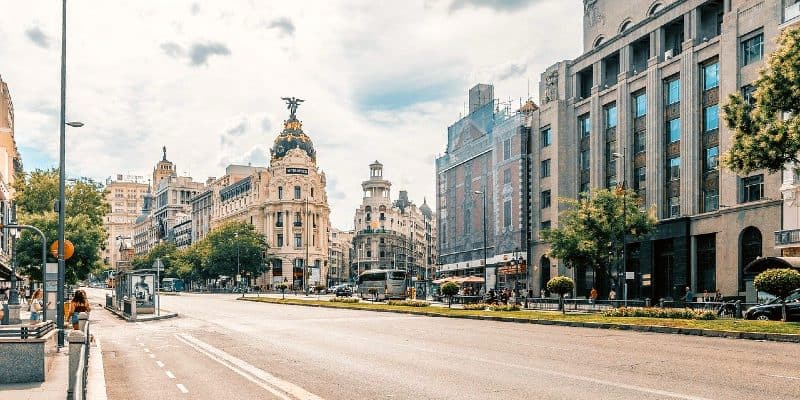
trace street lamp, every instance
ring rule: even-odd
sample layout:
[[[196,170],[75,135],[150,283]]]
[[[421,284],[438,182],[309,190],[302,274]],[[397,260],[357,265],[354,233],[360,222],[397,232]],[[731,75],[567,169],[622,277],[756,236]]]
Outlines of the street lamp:
[[[474,194],[482,196],[483,206],[483,254],[484,276],[484,285],[488,293],[488,286],[487,245],[487,234],[486,211],[486,195],[485,191],[477,191],[477,190],[472,193]],[[494,289],[497,290],[497,279],[495,279]],[[469,223],[466,220],[465,223]]]
[[[236,242],[237,250],[237,269],[236,284],[237,288],[241,288],[240,282],[241,278],[240,267],[240,248],[238,238],[240,233],[236,232],[235,231],[234,237]]]
[[[620,281],[620,287],[623,291],[623,300],[627,302],[627,279],[625,271],[626,271],[626,237],[627,223],[626,212],[627,208],[626,195],[626,175],[625,173],[626,169],[625,156],[626,150],[623,146],[623,153],[621,154],[617,152],[612,153],[612,159],[622,159],[622,176],[621,185],[623,200],[623,205],[622,210],[623,216],[621,237],[622,249],[620,266],[617,268],[618,272],[618,281]]]

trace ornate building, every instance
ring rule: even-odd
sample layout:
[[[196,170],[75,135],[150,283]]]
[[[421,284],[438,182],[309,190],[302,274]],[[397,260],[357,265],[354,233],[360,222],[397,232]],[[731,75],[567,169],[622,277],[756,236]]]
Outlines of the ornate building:
[[[15,180],[17,172],[22,172],[22,165],[21,158],[16,145],[14,127],[14,107],[7,84],[0,79],[0,221],[7,223],[11,221],[11,213],[14,194],[13,184]],[[0,235],[0,281],[10,278],[10,240],[7,236],[7,230],[1,230]]]
[[[116,268],[117,262],[121,260],[120,246],[123,240],[132,239],[134,224],[143,206],[145,196],[149,188],[147,181],[143,176],[130,176],[117,174],[116,179],[108,178],[106,182],[106,189],[105,194],[106,200],[110,207],[110,212],[104,216],[103,224],[107,235],[105,249],[101,249],[101,256],[105,263],[112,268]]]
[[[354,234],[353,231],[343,231],[335,228],[331,228],[329,234],[329,248],[328,271],[328,287],[339,284],[350,282],[350,263],[353,256],[352,246],[352,242]]]

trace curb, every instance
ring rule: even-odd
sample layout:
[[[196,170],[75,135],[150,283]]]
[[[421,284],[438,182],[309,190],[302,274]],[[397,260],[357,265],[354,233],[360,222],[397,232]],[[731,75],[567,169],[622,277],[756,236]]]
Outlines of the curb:
[[[498,316],[474,315],[454,315],[440,314],[429,311],[396,310],[359,308],[351,308],[342,306],[332,307],[318,304],[286,303],[275,302],[244,298],[240,298],[237,300],[283,305],[292,305],[308,307],[395,313],[417,315],[429,317],[452,318],[519,323],[527,323],[541,325],[550,325],[599,329],[611,329],[668,334],[678,334],[709,337],[753,340],[800,343],[800,334],[764,333],[717,330],[710,329],[679,327],[672,327],[656,325],[639,325],[615,323],[607,323],[534,319],[528,319]]]
[[[176,313],[162,313],[162,315],[143,318],[134,319],[130,319],[126,317],[123,313],[108,307],[103,307],[118,317],[125,320],[127,322],[143,322],[159,320],[177,317],[179,315]]]

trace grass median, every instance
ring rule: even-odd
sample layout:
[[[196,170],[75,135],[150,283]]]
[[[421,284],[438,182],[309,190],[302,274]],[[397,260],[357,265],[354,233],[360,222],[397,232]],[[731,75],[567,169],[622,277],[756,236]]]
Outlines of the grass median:
[[[564,315],[559,312],[537,311],[495,311],[467,310],[450,308],[395,306],[379,303],[362,302],[356,303],[342,303],[318,300],[281,299],[260,297],[262,298],[245,297],[240,300],[278,304],[316,306],[329,308],[397,312],[430,316],[451,317],[499,317],[505,320],[513,320],[521,322],[552,321],[619,325],[620,329],[630,325],[692,329],[702,329],[733,332],[757,333],[795,334],[800,335],[800,323],[787,323],[771,321],[759,321],[724,319],[718,320],[698,320],[632,317],[608,317],[598,314],[573,313]]]

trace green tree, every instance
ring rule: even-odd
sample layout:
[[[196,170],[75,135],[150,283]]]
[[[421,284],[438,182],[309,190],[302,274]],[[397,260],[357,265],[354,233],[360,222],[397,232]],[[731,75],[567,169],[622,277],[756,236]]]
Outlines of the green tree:
[[[448,308],[450,308],[452,301],[452,297],[458,293],[460,287],[456,283],[452,282],[446,282],[441,286],[441,290],[442,294],[448,298]]]
[[[770,269],[760,273],[755,277],[754,286],[759,290],[776,296],[781,299],[782,309],[782,321],[786,321],[786,312],[785,297],[794,290],[800,288],[800,273],[796,270],[787,268],[785,269]]]
[[[778,49],[769,57],[766,67],[760,72],[760,76],[754,84],[755,90],[752,106],[739,92],[729,96],[729,101],[723,108],[725,121],[734,134],[733,143],[721,158],[722,164],[736,173],[745,174],[761,169],[776,172],[782,170],[787,162],[799,162],[798,155],[800,148],[800,29],[787,29],[778,37]]]
[[[44,214],[55,211],[54,206],[58,198],[58,169],[43,170],[38,169],[28,174],[20,174],[14,184],[15,194],[14,203],[20,216]],[[81,215],[87,216],[92,224],[102,224],[103,217],[109,212],[109,206],[104,198],[105,193],[102,185],[88,178],[83,178],[76,180],[70,180],[66,186],[66,198],[67,206],[65,210],[66,217]]]
[[[564,276],[558,276],[553,278],[547,282],[547,290],[553,293],[557,293],[559,296],[559,307],[562,311],[562,313],[565,313],[565,308],[563,302],[564,295],[572,291],[574,287],[574,283],[572,279]]]
[[[606,278],[610,255],[620,255],[622,251],[623,209],[625,216],[624,231],[628,242],[644,239],[652,232],[657,220],[639,207],[636,193],[631,191],[599,189],[592,192],[590,197],[579,200],[565,199],[560,201],[568,207],[560,216],[558,228],[542,231],[542,238],[550,244],[549,257],[563,260],[568,267],[585,267],[595,271],[595,287],[604,288],[605,279],[597,280],[598,277]]]
[[[144,256],[135,256],[131,262],[133,269],[151,269],[156,260],[160,259],[163,265],[165,277],[178,277],[174,272],[174,263],[178,256],[178,251],[174,243],[162,242],[153,246]]]
[[[209,272],[218,275],[235,276],[238,265],[241,272],[252,277],[257,277],[267,270],[264,255],[269,248],[263,235],[255,230],[254,226],[248,223],[237,221],[232,221],[222,225],[211,231],[203,241],[207,242],[208,250],[207,262],[209,267]]]

